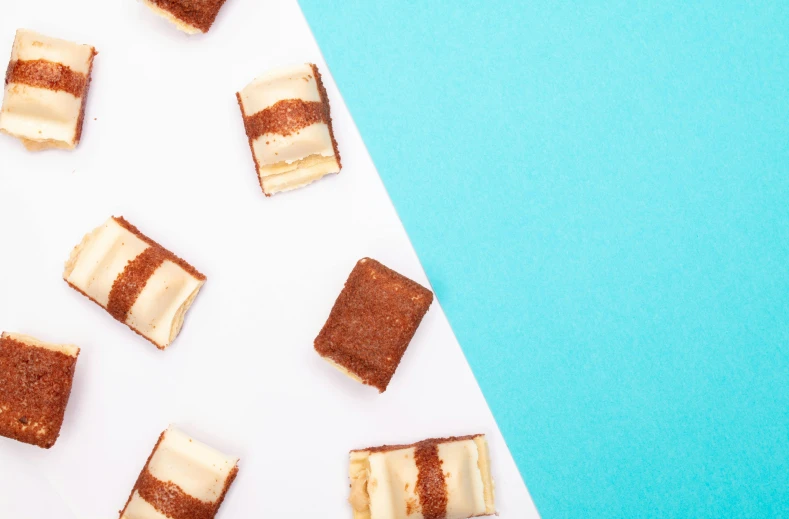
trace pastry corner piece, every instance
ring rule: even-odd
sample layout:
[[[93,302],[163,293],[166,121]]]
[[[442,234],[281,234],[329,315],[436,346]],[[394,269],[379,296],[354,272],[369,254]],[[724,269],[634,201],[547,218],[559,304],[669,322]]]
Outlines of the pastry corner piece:
[[[52,148],[73,149],[78,145],[82,132],[86,102],[91,76],[93,62],[96,51],[94,47],[41,35],[29,30],[19,29],[16,34],[6,75],[3,102],[0,111],[0,131],[19,139],[29,151],[39,151]]]
[[[339,173],[341,169],[341,159],[333,131],[329,100],[318,67],[312,63],[298,66],[274,70],[256,79],[237,94],[238,101],[261,187],[266,196],[303,187],[329,174]]]
[[[494,484],[491,475],[488,445],[484,435],[430,439],[410,445],[385,446],[352,451],[350,455],[350,474],[351,488],[349,502],[352,506],[354,519],[399,519],[413,516],[438,519],[467,519],[496,513]]]
[[[188,34],[208,33],[226,0],[143,0],[144,4],[155,13],[174,24],[178,29]]]
[[[334,367],[355,380],[377,388],[381,392],[385,391],[418,327],[433,301],[433,292],[371,258],[363,258],[355,266],[333,307],[326,323],[314,342],[315,350]]]
[[[139,519],[188,518],[211,519],[216,515],[238,471],[238,458],[228,456],[170,426],[160,437],[137,480],[126,504],[120,514],[120,519]]]
[[[122,217],[111,217],[102,225],[85,236],[80,244],[74,248],[66,264],[63,277],[70,286],[104,308],[113,317],[126,325],[161,349],[165,349],[175,340],[183,325],[186,313],[194,301],[206,278],[192,266],[143,234]]]
[[[4,332],[0,337],[0,436],[48,449],[55,444],[60,432],[71,391],[76,364],[80,349],[72,345],[47,343],[25,335]]]

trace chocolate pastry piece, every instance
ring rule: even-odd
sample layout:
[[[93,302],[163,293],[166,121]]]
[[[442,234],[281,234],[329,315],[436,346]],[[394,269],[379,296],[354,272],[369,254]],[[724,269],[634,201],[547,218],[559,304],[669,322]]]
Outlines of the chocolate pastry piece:
[[[63,278],[72,287],[104,308],[116,319],[123,323],[161,349],[168,347],[180,332],[186,313],[196,297],[206,278],[193,267],[146,236],[122,217],[112,217],[101,226],[85,236],[80,244],[74,248],[66,265]]]
[[[302,187],[331,173],[338,173],[341,168],[341,161],[333,131],[328,97],[316,65],[307,64],[285,69],[274,70],[256,79],[241,91],[236,93],[261,187],[266,196]]]
[[[189,34],[205,33],[209,31],[226,0],[142,0],[153,12],[171,22],[180,30]]]
[[[126,504],[120,514],[120,519],[211,519],[215,516],[238,472],[238,458],[228,456],[188,436],[171,425],[160,437],[137,480]]]
[[[484,435],[467,436],[425,440],[411,445],[386,446],[353,451],[350,454],[351,503],[355,519],[460,519],[495,514],[494,484],[491,475],[487,441]]]
[[[432,303],[433,295],[429,290],[372,259],[364,258],[356,264],[334,306],[326,323],[314,342],[316,351],[338,369],[355,380],[375,387],[381,392],[385,391],[422,319]]]
[[[4,332],[0,337],[0,435],[47,449],[53,446],[59,436],[71,390],[77,359],[80,349],[72,345],[49,344],[25,335]]]
[[[16,34],[9,65],[6,73],[3,103],[0,109],[0,131],[20,139],[30,152],[52,148],[73,149],[78,145],[82,132],[86,102],[95,51],[93,47],[48,37],[28,30],[19,29]]]

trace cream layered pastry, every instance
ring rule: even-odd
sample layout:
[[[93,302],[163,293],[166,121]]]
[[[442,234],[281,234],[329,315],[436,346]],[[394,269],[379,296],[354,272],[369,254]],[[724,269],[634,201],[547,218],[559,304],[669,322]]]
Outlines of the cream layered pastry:
[[[95,51],[93,47],[44,36],[28,30],[17,30],[10,61],[6,74],[3,103],[0,109],[0,131],[20,139],[29,150],[36,151],[52,148],[74,149],[80,141],[83,125],[85,108]]]
[[[411,445],[386,446],[353,451],[350,454],[351,503],[355,519],[460,519],[495,514],[494,486],[491,475],[487,442],[484,435],[430,439]]]
[[[248,139],[262,190],[267,195],[302,187],[331,173],[340,173],[341,161],[333,131],[329,100],[317,67],[311,63],[272,71],[256,79],[237,94]]]
[[[47,449],[54,445],[60,433],[71,391],[76,364],[80,349],[73,345],[47,343],[25,335],[4,332],[0,337],[0,435]]]
[[[170,345],[181,330],[186,313],[196,297],[206,278],[193,267],[146,236],[121,217],[113,217],[84,237],[81,243],[73,250],[62,275],[68,284],[104,308],[116,319],[123,323],[161,349]]]
[[[203,33],[208,32],[226,0],[143,0],[144,4],[148,6],[153,12],[171,22],[179,29],[189,34]]]
[[[139,477],[126,504],[120,514],[120,519],[211,519],[215,516],[238,472],[238,458],[228,456],[190,437],[172,426],[161,435]]]

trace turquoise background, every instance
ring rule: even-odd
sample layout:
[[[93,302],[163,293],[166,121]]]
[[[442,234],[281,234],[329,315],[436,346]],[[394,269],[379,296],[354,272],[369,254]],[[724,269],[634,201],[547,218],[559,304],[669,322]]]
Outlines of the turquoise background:
[[[789,2],[525,1],[300,0],[327,60],[544,519],[629,517],[756,518],[789,517]]]

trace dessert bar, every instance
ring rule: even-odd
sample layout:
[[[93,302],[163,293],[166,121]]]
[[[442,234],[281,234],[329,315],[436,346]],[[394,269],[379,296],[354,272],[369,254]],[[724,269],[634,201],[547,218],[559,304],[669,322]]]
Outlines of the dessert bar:
[[[107,310],[114,318],[123,323],[161,349],[170,345],[180,332],[187,311],[195,299],[206,278],[193,267],[146,236],[122,217],[113,217],[84,237],[81,243],[73,250],[65,268],[63,278],[71,286]]]
[[[326,323],[314,342],[315,350],[335,367],[355,380],[375,387],[381,392],[385,391],[422,319],[432,303],[433,297],[432,292],[413,281],[370,258],[364,258],[356,264],[334,306]]]
[[[341,161],[333,131],[328,97],[317,67],[311,63],[299,66],[272,71],[256,79],[237,94],[248,139],[262,190],[268,196],[278,192],[300,188],[331,173],[338,173],[341,168]]]
[[[427,440],[411,445],[385,446],[354,451],[350,453],[351,502],[355,519],[464,519],[496,513],[494,499],[494,487],[491,475],[487,441],[484,435],[469,436]]]
[[[10,61],[6,74],[3,103],[0,109],[0,131],[20,139],[30,152],[51,148],[74,149],[80,141],[83,125],[85,108],[95,51],[93,47],[49,37],[27,30],[17,30]]]
[[[129,498],[120,515],[120,519],[211,519],[215,516],[238,472],[238,458],[228,456],[188,436],[171,425],[160,437],[136,482]]]
[[[47,449],[53,446],[59,436],[71,390],[77,359],[80,349],[72,345],[49,344],[25,335],[4,332],[0,337],[0,435]]]

